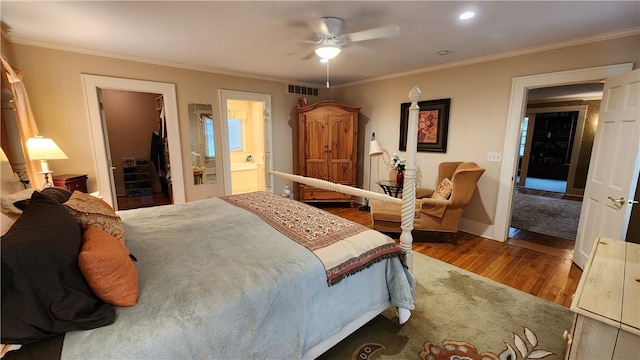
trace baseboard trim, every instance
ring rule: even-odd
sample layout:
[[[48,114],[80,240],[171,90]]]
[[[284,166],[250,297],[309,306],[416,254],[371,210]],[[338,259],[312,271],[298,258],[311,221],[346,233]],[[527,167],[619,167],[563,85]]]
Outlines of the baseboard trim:
[[[468,233],[485,238],[501,242],[504,242],[504,240],[497,239],[493,237],[494,230],[494,226],[491,224],[486,224],[463,218],[461,218],[458,227],[459,231],[467,232]]]

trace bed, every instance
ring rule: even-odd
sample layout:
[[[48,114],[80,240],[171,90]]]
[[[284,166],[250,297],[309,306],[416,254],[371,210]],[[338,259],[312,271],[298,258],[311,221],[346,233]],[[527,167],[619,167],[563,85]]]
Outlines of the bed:
[[[4,241],[15,228],[30,231],[38,227],[38,236],[31,235],[40,246],[49,246],[48,251],[58,251],[47,238],[61,231],[64,215],[52,225],[41,219],[62,209],[70,213],[80,228],[80,240],[72,229],[73,243],[84,253],[87,229],[96,227],[108,234],[115,247],[125,252],[127,260],[116,267],[130,269],[129,253],[134,260],[136,298],[125,291],[126,305],[116,306],[91,298],[91,291],[82,295],[86,306],[77,310],[63,326],[44,329],[33,324],[26,324],[30,344],[7,354],[6,358],[46,357],[63,359],[184,358],[238,359],[243,358],[315,358],[390,306],[394,306],[405,313],[413,309],[414,278],[411,274],[411,233],[413,212],[411,182],[415,180],[415,154],[409,154],[405,181],[405,199],[388,198],[384,195],[296,177],[294,181],[307,182],[314,186],[390,201],[403,201],[403,216],[407,207],[409,222],[403,225],[400,248],[388,236],[302,203],[265,192],[258,192],[156,207],[122,211],[112,214],[106,206],[89,195],[74,193],[67,199],[53,201],[38,192],[33,193],[16,223],[2,239],[3,291],[3,344],[25,343],[8,336],[5,320],[26,321],[15,314],[17,307],[5,310],[5,296],[15,290],[4,286],[17,280],[4,278],[20,271],[32,271],[33,267],[5,270],[5,266],[22,266],[24,261],[7,261],[8,254],[25,254],[22,248],[5,250],[5,243],[23,245],[22,240]],[[48,317],[69,316],[65,294]],[[33,275],[33,279],[46,277],[61,282],[55,290],[69,293],[66,283],[48,272]],[[82,268],[80,276],[85,276],[93,292],[103,294],[86,275]],[[410,96],[415,105],[419,97],[414,88]],[[79,197],[84,207],[72,207]],[[273,172],[276,176],[290,177],[295,175]],[[120,221],[121,229],[114,229],[113,221]],[[88,289],[73,289],[74,296]],[[26,219],[36,222],[37,226],[26,225]],[[408,320],[406,315],[399,315],[401,322]],[[74,267],[73,276],[78,277],[78,270]]]

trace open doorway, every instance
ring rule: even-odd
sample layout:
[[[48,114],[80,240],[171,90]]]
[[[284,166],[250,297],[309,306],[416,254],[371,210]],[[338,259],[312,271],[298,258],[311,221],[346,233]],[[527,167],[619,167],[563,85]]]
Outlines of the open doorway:
[[[548,87],[529,90],[525,116],[522,127],[518,157],[518,165],[512,204],[512,213],[509,234],[509,239],[519,239],[545,245],[552,248],[573,251],[580,217],[582,195],[584,191],[603,88],[603,82],[591,83]]]
[[[166,139],[166,122],[164,118],[164,103],[162,94],[119,90],[99,89],[99,95],[102,105],[104,122],[107,132],[109,155],[112,162],[113,177],[118,209],[123,210],[144,207],[172,204],[171,193],[171,182],[168,164],[169,150]]]
[[[512,204],[514,192],[522,125],[529,91],[534,89],[574,84],[601,82],[610,77],[622,74],[632,69],[633,63],[622,64],[536,75],[519,77],[513,79],[511,99],[505,142],[502,170],[500,176],[500,186],[498,191],[497,206],[492,239],[503,241],[508,240],[512,211]]]
[[[117,209],[117,193],[113,173],[113,168],[116,163],[111,157],[108,149],[109,141],[108,132],[102,117],[103,113],[98,96],[101,90],[119,90],[157,94],[162,96],[164,115],[166,121],[167,139],[171,169],[171,185],[170,193],[173,203],[185,203],[184,173],[181,153],[176,91],[174,84],[83,74],[82,78],[91,131],[91,140],[95,162],[95,170],[98,189],[100,194],[106,202]]]
[[[272,192],[272,175],[268,174],[268,169],[272,169],[271,142],[270,95],[224,90],[220,90],[222,133],[223,154],[225,161],[224,179],[225,183],[225,194],[237,194],[255,191],[265,191]]]

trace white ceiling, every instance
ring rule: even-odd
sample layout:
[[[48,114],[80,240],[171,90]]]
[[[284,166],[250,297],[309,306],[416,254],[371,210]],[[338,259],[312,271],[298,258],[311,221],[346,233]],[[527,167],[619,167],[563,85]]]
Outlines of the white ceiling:
[[[351,43],[330,64],[330,78],[332,86],[442,66],[448,63],[474,60],[504,54],[520,53],[554,44],[583,41],[600,35],[613,36],[618,32],[637,32],[640,27],[640,1],[472,1],[195,1],[46,1],[42,2],[1,0],[0,11],[3,30],[11,41],[82,51],[230,74],[239,74],[296,83],[325,86],[326,68],[312,52],[314,45],[304,41],[317,39],[309,25],[323,16],[339,17],[345,21],[343,34],[381,26],[398,25],[401,33],[396,37]],[[477,17],[465,22],[456,19],[460,12],[473,9]],[[450,53],[444,57],[435,53],[446,49]]]

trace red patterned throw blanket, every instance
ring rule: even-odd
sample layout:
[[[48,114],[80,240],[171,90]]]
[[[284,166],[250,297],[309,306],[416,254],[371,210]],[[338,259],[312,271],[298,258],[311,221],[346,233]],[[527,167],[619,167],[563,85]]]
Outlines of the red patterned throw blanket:
[[[277,230],[296,242],[304,246],[314,253],[322,262],[326,270],[328,284],[333,285],[346,277],[370,266],[375,263],[387,258],[398,256],[404,258],[402,251],[391,238],[383,234],[356,223],[350,221],[303,203],[276,195],[264,192],[254,192],[250,193],[221,197],[221,199],[253,213]]]

